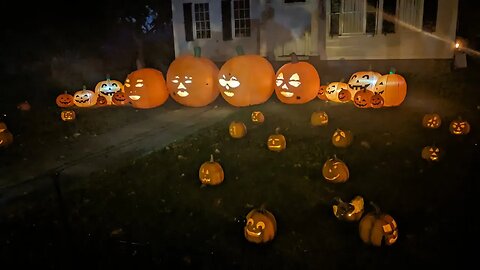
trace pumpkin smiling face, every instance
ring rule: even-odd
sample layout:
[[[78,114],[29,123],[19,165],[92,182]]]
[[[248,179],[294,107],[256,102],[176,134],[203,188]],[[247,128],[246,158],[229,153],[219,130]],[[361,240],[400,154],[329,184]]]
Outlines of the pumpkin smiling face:
[[[376,109],[378,108],[382,108],[384,105],[384,101],[383,97],[379,94],[375,94],[371,97],[370,102],[371,107]]]
[[[349,170],[346,164],[341,160],[335,157],[327,160],[324,164],[322,169],[322,173],[325,179],[329,182],[336,183],[340,183],[345,182],[348,180],[349,176]]]
[[[74,105],[74,99],[73,101],[74,97],[66,92],[57,96],[56,101],[57,106],[64,108],[66,107],[70,107]]]
[[[96,105],[99,106],[99,107],[108,105],[108,103],[107,99],[103,96],[99,96],[97,97],[97,101]]]
[[[399,106],[404,100],[406,96],[407,90],[407,85],[405,79],[401,75],[395,74],[387,74],[380,77],[376,83],[374,90],[373,90],[375,94],[380,94],[384,99],[384,106],[388,107],[393,106]]]
[[[328,101],[329,100],[326,96],[326,91],[327,85],[323,85],[321,86],[320,86],[317,96],[320,100]]]
[[[127,77],[124,84],[125,92],[134,108],[147,109],[157,107],[163,104],[167,101],[169,94],[166,87],[165,80],[161,71],[151,68],[144,68],[132,72]]]
[[[246,224],[244,227],[244,235],[247,240],[251,242],[259,244],[268,242],[274,239],[276,232],[277,228],[276,219],[272,213],[264,209],[253,209],[247,214],[246,219]]]
[[[222,97],[230,104],[237,107],[241,107],[259,104],[266,102],[274,92],[275,78],[275,72],[270,62],[264,58],[258,55],[240,55],[229,59],[221,66],[218,76],[218,80]]]
[[[374,94],[372,91],[366,90],[360,90],[355,93],[353,102],[356,107],[361,108],[367,108],[371,107],[371,99]]]
[[[263,123],[265,119],[264,114],[260,111],[253,111],[251,115],[251,118],[252,122],[259,124]]]
[[[362,90],[373,90],[377,81],[381,76],[381,74],[377,72],[371,71],[363,71],[359,72],[353,73],[349,80],[348,85],[351,89],[355,91]]]
[[[341,102],[338,97],[339,93],[342,89],[348,90],[348,86],[346,83],[340,82],[333,82],[329,84],[328,85],[326,89],[326,97],[330,100],[336,102]]]
[[[277,152],[283,151],[286,147],[286,141],[285,137],[281,134],[275,134],[269,136],[267,142],[268,149],[272,151]]]
[[[450,132],[455,135],[465,135],[469,133],[470,131],[470,125],[467,121],[459,119],[455,119],[457,120],[452,120],[449,127]]]
[[[86,89],[85,85],[83,90],[76,91],[74,95],[73,94],[74,100],[74,104],[79,107],[90,107],[96,105],[97,100],[97,96],[94,92],[90,90],[86,90]]]
[[[102,96],[106,98],[108,104],[112,104],[112,98],[114,94],[118,92],[123,91],[123,84],[119,81],[115,80],[111,80],[108,75],[107,76],[106,80],[101,81],[97,83],[95,88],[95,92],[98,96]]]
[[[190,55],[178,56],[170,65],[167,72],[167,86],[170,96],[177,102],[185,106],[194,107],[200,107],[208,105],[218,97],[219,93],[218,84],[216,83],[219,70],[217,66],[210,59],[200,56],[200,48],[196,47],[194,56]]]
[[[123,92],[116,92],[112,97],[112,103],[119,106],[127,104],[129,101],[125,93]]]

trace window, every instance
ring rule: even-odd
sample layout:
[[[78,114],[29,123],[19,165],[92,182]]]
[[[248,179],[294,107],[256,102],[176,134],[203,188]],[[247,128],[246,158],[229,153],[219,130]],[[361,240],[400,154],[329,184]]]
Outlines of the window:
[[[331,0],[330,13],[330,35],[361,34],[369,33],[373,34],[376,33],[377,26],[378,0]]]
[[[195,29],[197,39],[201,39],[210,38],[211,36],[210,24],[209,11],[209,4],[207,3],[195,3],[194,6]]]
[[[421,28],[423,17],[422,19],[423,9],[423,0],[399,0],[398,5],[397,16],[402,25],[406,25],[410,29],[414,28],[418,29]]]
[[[423,30],[427,32],[435,32],[436,30],[436,26],[438,7],[438,0],[424,0],[423,19]]]
[[[250,5],[249,0],[234,0],[233,3],[234,25],[234,29],[235,37],[250,37],[251,32],[250,13]]]

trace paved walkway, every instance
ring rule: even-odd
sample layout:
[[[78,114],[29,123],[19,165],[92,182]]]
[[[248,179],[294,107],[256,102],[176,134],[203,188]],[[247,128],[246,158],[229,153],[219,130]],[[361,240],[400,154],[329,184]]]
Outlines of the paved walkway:
[[[87,140],[79,140],[75,148],[81,151],[70,151],[67,158],[58,161],[58,156],[63,155],[52,149],[42,158],[41,162],[32,162],[14,175],[6,176],[12,178],[4,183],[14,183],[0,186],[0,204],[14,197],[45,186],[51,187],[53,176],[57,172],[61,173],[62,184],[66,179],[80,179],[87,176],[93,172],[113,168],[124,162],[143,156],[160,149],[173,142],[222,120],[236,110],[233,106],[211,106],[199,108],[184,107],[159,114],[139,122],[133,123]]]

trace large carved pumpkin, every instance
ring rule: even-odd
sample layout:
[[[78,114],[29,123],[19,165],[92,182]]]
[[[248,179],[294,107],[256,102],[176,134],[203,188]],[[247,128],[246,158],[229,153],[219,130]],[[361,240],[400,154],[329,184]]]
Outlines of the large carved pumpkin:
[[[359,232],[361,240],[365,243],[371,245],[376,246],[380,246],[384,245],[388,246],[394,244],[398,238],[398,228],[396,223],[392,216],[389,215],[380,211],[379,207],[372,203],[369,203],[375,207],[375,211],[367,213],[359,222]]]
[[[374,91],[377,95],[378,94],[382,95],[384,102],[384,106],[388,107],[395,106],[399,106],[404,100],[406,96],[407,92],[407,85],[405,79],[401,75],[395,74],[387,74],[380,77],[377,81]]]
[[[205,162],[200,166],[199,173],[199,178],[202,184],[205,185],[217,185],[223,182],[224,178],[224,172],[222,167],[219,163],[214,161],[213,156],[212,154],[209,161]]]
[[[290,63],[287,63],[278,69],[276,76],[275,92],[277,97],[282,103],[289,104],[304,104],[314,99],[318,94],[318,90],[320,86],[320,78],[318,72],[312,64],[304,61],[299,61],[295,53],[291,53],[291,57],[292,59]]]
[[[169,96],[164,77],[161,71],[151,68],[144,68],[131,72],[127,77],[124,84],[125,92],[129,98],[133,108],[147,109],[157,107],[163,105],[167,100]]]
[[[96,84],[95,88],[95,92],[98,96],[102,96],[106,98],[108,106],[112,104],[112,98],[115,93],[124,91],[123,90],[123,85],[120,81],[116,80],[111,80],[109,75],[107,75],[105,80],[100,81]]]
[[[269,211],[265,209],[261,208],[262,209],[253,209],[247,214],[246,219],[246,224],[244,227],[244,235],[247,240],[254,243],[259,244],[268,242],[274,239],[276,234],[277,228],[276,220],[273,214]]]
[[[95,105],[96,105],[97,100],[97,96],[94,91],[90,90],[87,90],[85,85],[84,85],[82,90],[76,91],[73,96],[74,97],[73,101],[76,106],[81,107],[91,107]]]
[[[241,55],[242,51],[238,49],[239,55],[229,59],[223,64],[219,71],[218,80],[222,97],[230,104],[237,107],[242,107],[264,103],[270,98],[274,91],[275,81],[275,72],[270,62],[259,55]]]
[[[217,81],[219,69],[213,61],[207,58],[201,56],[201,51],[199,47],[195,47],[194,55],[185,55],[177,57],[170,65],[167,72],[167,87],[170,95],[174,100],[180,104],[191,107],[200,107],[205,106],[213,102],[218,96],[220,92],[219,91]]]

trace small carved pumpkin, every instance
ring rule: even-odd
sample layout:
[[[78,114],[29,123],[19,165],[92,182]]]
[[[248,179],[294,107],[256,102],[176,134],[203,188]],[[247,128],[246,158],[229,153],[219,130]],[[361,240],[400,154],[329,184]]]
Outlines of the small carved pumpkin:
[[[268,242],[274,239],[277,229],[276,219],[272,213],[265,209],[261,208],[262,209],[253,209],[247,214],[246,219],[246,224],[244,228],[244,235],[247,240],[254,243],[259,244]]]
[[[320,100],[328,101],[329,100],[326,95],[326,91],[327,85],[323,85],[321,86],[320,86],[317,96]]]
[[[237,51],[238,55],[227,60],[221,67],[218,74],[218,81],[220,85],[220,92],[225,101],[234,106],[239,107],[261,104],[267,101],[272,95],[274,91],[275,81],[275,73],[272,64],[266,59],[259,55],[244,55],[241,48],[237,46]]]
[[[253,111],[251,115],[251,118],[252,122],[257,123],[255,124],[260,124],[264,122],[265,118],[262,112],[260,111]]]
[[[108,102],[105,96],[98,96],[97,99],[96,106],[99,106],[100,107],[108,105]]]
[[[328,124],[328,116],[326,112],[324,111],[316,111],[312,113],[310,121],[312,126],[323,126]]]
[[[367,213],[359,222],[359,232],[361,240],[365,243],[371,245],[376,246],[380,246],[384,245],[388,246],[394,244],[398,238],[398,228],[396,223],[392,216],[388,214],[381,212],[378,206],[377,206],[371,202],[370,204],[375,207],[375,211]]]
[[[342,89],[348,90],[348,84],[347,84],[343,82],[333,82],[329,84],[328,85],[326,89],[326,97],[331,101],[337,102],[341,102],[338,97],[339,93]]]
[[[384,106],[384,101],[383,97],[379,94],[374,94],[371,98],[370,100],[370,104],[372,108],[376,109],[381,108]]]
[[[401,75],[395,74],[387,74],[380,77],[377,82],[375,86],[374,92],[381,95],[384,99],[384,106],[388,107],[393,106],[399,106],[404,100],[406,96],[407,92],[407,85],[405,79]]]
[[[112,98],[115,93],[123,91],[123,84],[119,81],[115,80],[111,80],[109,75],[107,73],[106,79],[97,83],[95,87],[95,92],[99,97],[102,96],[106,98],[108,106],[112,104]]]
[[[455,135],[465,135],[469,133],[470,131],[470,125],[468,121],[464,120],[463,120],[459,118],[459,119],[452,120],[449,127],[450,132]]]
[[[431,114],[426,114],[423,116],[422,123],[423,127],[434,129],[438,128],[440,127],[442,122],[441,117],[439,114],[435,113],[429,113]]]
[[[243,138],[247,133],[247,129],[244,123],[242,122],[232,121],[229,126],[229,132],[231,136],[231,137],[239,139],[239,138]]]
[[[96,105],[97,97],[97,96],[94,91],[88,90],[87,90],[85,85],[84,85],[82,90],[76,91],[74,95],[73,94],[74,100],[74,104],[79,107],[90,107]]]
[[[360,90],[355,93],[353,102],[356,107],[361,108],[370,108],[371,106],[371,99],[374,94],[372,91],[366,90]]]
[[[267,146],[269,150],[276,152],[280,152],[286,149],[286,139],[283,135],[279,133],[279,128],[276,129],[276,134],[273,134],[268,137],[267,142]]]
[[[346,164],[341,160],[336,157],[327,160],[324,164],[322,169],[322,173],[324,177],[328,182],[335,183],[341,183],[346,182],[349,178],[349,170]]]
[[[112,97],[112,103],[115,105],[120,106],[128,104],[130,100],[128,98],[124,92],[118,91],[120,92],[116,92]]]
[[[320,78],[317,71],[313,65],[304,61],[299,61],[295,53],[291,53],[291,62],[285,64],[279,68],[276,74],[276,81],[275,92],[277,97],[282,103],[289,104],[304,104],[314,99],[318,93],[318,88],[320,85]]]
[[[57,96],[56,101],[57,106],[64,108],[73,106],[74,104],[74,100],[73,96],[69,94],[65,91],[64,93]]]
[[[223,182],[224,178],[224,172],[222,167],[219,163],[214,161],[213,156],[212,154],[209,161],[205,162],[200,166],[199,173],[199,178],[202,184],[207,185],[217,185]]]
[[[132,72],[126,78],[124,85],[125,92],[134,108],[147,109],[154,108],[163,105],[167,101],[169,96],[164,77],[162,72],[153,68],[143,68]]]
[[[436,146],[425,146],[422,150],[421,155],[423,159],[430,161],[439,161],[442,152],[440,148]]]
[[[166,77],[167,88],[171,97],[180,104],[191,107],[200,107],[205,106],[213,102],[220,95],[217,79],[219,70],[215,63],[208,58],[201,56],[201,47],[195,47],[194,51],[194,55],[183,55],[176,58],[169,66]]]
[[[352,100],[352,96],[351,92],[348,88],[344,89],[342,88],[338,93],[337,97],[338,101],[343,103],[348,102]]]
[[[0,148],[5,148],[12,144],[14,137],[13,139],[13,134],[9,131],[5,123],[1,122],[0,123]]]
[[[359,221],[364,212],[364,200],[362,196],[357,196],[349,202],[343,202],[341,198],[334,198],[334,203],[332,207],[334,215],[340,220],[351,221]]]
[[[332,139],[331,139],[334,146],[343,148],[347,147],[351,144],[353,140],[353,136],[352,132],[347,130],[345,131],[341,129],[336,129],[332,136]]]
[[[64,121],[71,121],[75,120],[76,116],[75,111],[71,110],[65,110],[61,112],[61,119]]]

